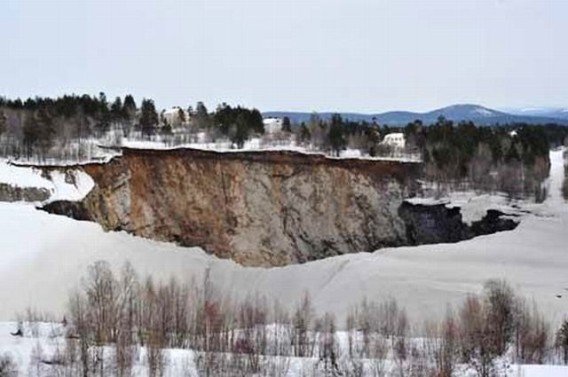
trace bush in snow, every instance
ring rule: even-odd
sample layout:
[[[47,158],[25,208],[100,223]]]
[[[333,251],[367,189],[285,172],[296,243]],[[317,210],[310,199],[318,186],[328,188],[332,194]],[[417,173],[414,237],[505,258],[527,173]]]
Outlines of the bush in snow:
[[[5,353],[0,355],[0,376],[3,377],[17,377],[18,375],[18,371],[17,366],[12,357],[9,353]]]

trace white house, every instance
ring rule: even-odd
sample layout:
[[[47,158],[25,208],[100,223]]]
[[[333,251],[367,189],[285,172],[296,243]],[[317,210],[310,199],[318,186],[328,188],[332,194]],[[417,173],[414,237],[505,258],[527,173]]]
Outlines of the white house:
[[[385,136],[382,142],[383,144],[394,147],[396,149],[404,149],[405,147],[405,138],[403,133],[392,133],[385,135]]]
[[[265,133],[274,133],[280,131],[282,128],[282,119],[278,118],[264,118],[263,121],[264,125]]]
[[[171,125],[175,127],[183,124],[188,122],[190,117],[190,115],[186,109],[182,109],[179,107],[172,107],[172,108],[164,110],[162,113],[163,118]],[[185,118],[184,122],[181,121],[180,116],[180,110],[182,110]]]

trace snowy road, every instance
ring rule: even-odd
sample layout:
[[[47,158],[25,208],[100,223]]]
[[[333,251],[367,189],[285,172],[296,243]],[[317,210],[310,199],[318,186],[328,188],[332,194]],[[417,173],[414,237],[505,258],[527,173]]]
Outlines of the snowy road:
[[[3,261],[0,265],[0,320],[13,319],[15,314],[29,306],[58,314],[64,309],[68,291],[78,285],[87,265],[99,259],[105,259],[118,268],[128,259],[141,274],[152,273],[157,278],[168,278],[172,273],[182,279],[198,278],[208,266],[214,280],[220,288],[236,295],[244,295],[257,291],[280,299],[283,303],[292,305],[306,289],[312,293],[317,310],[334,312],[342,317],[353,303],[365,297],[379,300],[393,295],[407,308],[411,317],[418,320],[445,313],[447,303],[457,303],[468,293],[479,291],[484,281],[491,278],[505,278],[523,293],[537,302],[554,322],[568,314],[568,204],[559,196],[564,173],[562,151],[553,151],[551,155],[552,166],[549,197],[544,204],[526,206],[534,213],[525,217],[517,229],[454,244],[432,245],[381,250],[371,254],[362,253],[331,258],[306,264],[268,269],[242,267],[230,261],[216,259],[195,248],[185,248],[138,238],[122,233],[105,233],[97,224],[77,221],[39,211],[28,205],[0,203],[0,251]]]

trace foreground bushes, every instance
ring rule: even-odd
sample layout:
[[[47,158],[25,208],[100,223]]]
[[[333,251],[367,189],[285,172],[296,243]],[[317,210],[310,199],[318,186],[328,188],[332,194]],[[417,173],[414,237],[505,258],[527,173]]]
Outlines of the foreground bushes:
[[[131,266],[126,265],[118,277],[114,275],[106,262],[99,262],[90,267],[82,288],[70,296],[65,350],[44,362],[60,369],[58,375],[102,376],[109,375],[130,376],[142,354],[149,376],[162,376],[167,363],[164,348],[190,348],[196,352],[194,360],[198,374],[205,376],[284,376],[299,364],[303,375],[322,376],[423,376],[450,377],[465,369],[475,370],[480,377],[491,376],[498,374],[498,360],[508,360],[518,363],[541,363],[559,360],[568,361],[568,321],[558,332],[554,349],[550,328],[534,304],[526,303],[505,281],[488,281],[482,294],[468,296],[457,310],[448,309],[444,319],[438,322],[425,322],[422,327],[411,324],[405,311],[394,298],[378,303],[365,300],[351,309],[343,324],[338,325],[332,313],[317,314],[307,293],[290,312],[277,302],[270,302],[264,297],[254,296],[238,301],[223,296],[215,287],[207,272],[200,282],[181,284],[174,280],[164,283],[156,283],[150,278],[141,281]]]

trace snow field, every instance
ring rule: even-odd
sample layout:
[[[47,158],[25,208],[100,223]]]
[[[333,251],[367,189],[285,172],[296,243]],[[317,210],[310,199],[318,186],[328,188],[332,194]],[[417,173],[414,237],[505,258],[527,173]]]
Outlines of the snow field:
[[[63,375],[66,366],[56,364],[65,353],[67,328],[60,323],[50,322],[0,322],[0,356],[8,357],[12,360],[21,376],[38,376]],[[162,353],[164,364],[164,377],[199,376],[196,362],[199,355],[190,349],[164,349]],[[495,362],[500,377],[563,377],[568,375],[568,366],[556,365],[520,365],[512,364],[504,357]],[[278,369],[278,375],[289,377],[297,377],[304,376],[317,368],[322,369],[322,362],[315,357],[284,357],[272,356],[263,358]],[[397,364],[391,349],[382,361],[367,359],[360,359],[366,376],[373,376],[373,368],[381,364],[388,376],[396,374]],[[138,377],[149,376],[146,347],[138,347],[134,354],[132,375]],[[114,349],[110,346],[103,346],[103,355],[108,376],[114,375]],[[340,331],[335,335],[340,355],[348,355],[348,333]],[[465,365],[458,365],[456,367],[456,377],[475,377],[476,373]],[[424,338],[409,339],[410,344],[424,348]],[[23,328],[23,336],[13,336],[18,328]],[[339,359],[338,364],[349,363],[347,359]],[[231,357],[220,353],[219,357]],[[342,365],[349,368],[349,364]]]
[[[51,194],[48,201],[65,200],[78,201],[85,197],[94,186],[94,182],[91,177],[79,168],[73,168],[66,173],[60,170],[51,170],[47,176],[40,171],[42,170],[31,167],[15,165],[6,160],[0,160],[0,182],[14,187],[27,188],[42,188],[48,190]]]
[[[553,151],[551,155],[550,197],[543,204],[521,203],[522,209],[530,210],[517,229],[454,244],[434,245],[385,249],[369,254],[352,254],[304,264],[270,269],[242,267],[232,262],[211,257],[198,248],[184,248],[134,237],[122,232],[106,233],[96,224],[78,221],[37,211],[32,205],[0,203],[0,251],[4,260],[1,265],[0,316],[2,320],[12,320],[28,308],[51,312],[55,320],[59,320],[66,307],[68,293],[79,286],[88,266],[97,260],[108,260],[117,271],[127,259],[141,275],[151,274],[157,279],[166,281],[172,275],[183,281],[200,278],[207,269],[219,290],[237,298],[257,292],[271,298],[277,297],[285,305],[293,306],[305,291],[310,291],[316,311],[320,313],[328,311],[335,313],[340,325],[350,307],[365,297],[378,302],[392,296],[406,309],[411,320],[418,323],[427,318],[442,318],[448,304],[458,304],[469,293],[479,292],[484,281],[493,278],[506,278],[521,294],[536,302],[554,326],[568,314],[568,233],[568,206],[559,193],[564,174],[562,151]],[[23,339],[8,334],[16,330],[15,322],[0,323],[0,354],[10,351],[22,370],[31,368],[30,356],[39,343],[45,355],[56,351],[61,343],[57,324],[39,324],[39,333],[27,332]],[[503,366],[507,376],[552,377],[568,375],[568,369],[558,366],[510,366]],[[167,350],[168,375],[177,376],[194,369],[193,352],[186,350]],[[305,364],[315,360],[291,359],[288,376],[299,376]],[[138,357],[138,375],[144,375],[144,350]],[[59,185],[64,177],[53,177],[47,184]],[[74,193],[60,190],[57,194],[64,198]],[[78,183],[79,191],[88,188],[88,183]],[[463,376],[474,376],[469,372],[463,371]],[[30,174],[29,169],[17,174]]]
[[[141,275],[151,274],[160,279],[168,279],[172,274],[182,281],[194,278],[199,279],[207,268],[219,289],[237,298],[255,292],[291,305],[306,291],[310,292],[318,312],[332,311],[341,319],[350,307],[365,297],[378,302],[393,296],[407,309],[411,318],[435,318],[444,314],[446,305],[459,303],[469,292],[479,292],[485,280],[496,278],[505,278],[524,295],[534,300],[553,322],[560,321],[568,312],[568,232],[568,207],[559,192],[563,172],[561,152],[552,152],[553,167],[551,183],[551,196],[545,203],[527,205],[533,214],[526,215],[516,230],[480,237],[459,243],[382,249],[372,253],[351,254],[303,264],[276,268],[246,268],[228,260],[221,260],[206,254],[199,248],[187,248],[134,237],[122,232],[105,233],[97,224],[78,221],[41,212],[28,205],[0,203],[0,248],[4,261],[0,267],[0,279],[4,289],[0,290],[0,319],[9,320],[30,306],[56,314],[64,309],[68,292],[79,284],[87,266],[97,260],[106,259],[118,270],[128,259]]]

